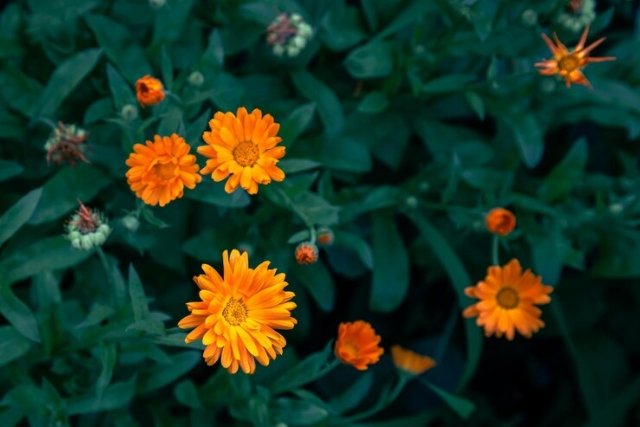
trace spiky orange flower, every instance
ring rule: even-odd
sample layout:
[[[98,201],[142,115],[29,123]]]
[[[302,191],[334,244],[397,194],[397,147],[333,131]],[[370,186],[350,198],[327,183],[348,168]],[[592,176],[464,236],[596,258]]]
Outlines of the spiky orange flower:
[[[379,345],[381,340],[380,336],[376,334],[372,326],[367,322],[359,320],[354,322],[344,322],[339,325],[338,334],[334,350],[336,356],[341,362],[351,365],[359,370],[366,370],[368,365],[377,363],[384,351]]]
[[[570,52],[564,44],[560,41],[554,32],[554,37],[555,43],[544,34],[541,35],[553,55],[553,58],[541,61],[534,65],[540,68],[539,73],[545,75],[552,75],[556,74],[565,79],[566,86],[570,87],[572,83],[591,87],[590,83],[582,72],[582,69],[590,63],[602,62],[615,60],[615,57],[589,57],[590,52],[604,41],[605,37],[599,39],[586,47],[585,46],[587,36],[590,26],[586,26],[576,47]]]
[[[160,103],[165,98],[164,87],[160,80],[149,75],[145,75],[136,81],[136,97],[141,106],[146,107]]]
[[[394,365],[398,368],[413,375],[419,375],[436,366],[435,360],[428,356],[425,356],[404,348],[398,345],[393,345],[391,348],[392,357]]]
[[[133,151],[125,163],[130,167],[126,174],[128,183],[133,192],[147,204],[164,206],[173,200],[182,197],[184,186],[192,190],[197,183],[201,182],[202,178],[198,173],[199,168],[194,155],[189,154],[190,147],[183,138],[175,134],[169,136],[154,135],[154,141],[146,141],[146,145],[140,144],[134,144]]]
[[[186,303],[190,313],[177,324],[181,328],[195,328],[185,338],[186,344],[201,339],[206,347],[203,356],[208,365],[214,365],[219,359],[223,367],[233,374],[240,368],[245,373],[254,373],[256,365],[255,360],[266,367],[279,353],[281,355],[286,344],[285,338],[274,329],[292,329],[297,322],[290,313],[297,305],[290,300],[295,296],[293,292],[283,291],[287,284],[284,273],[276,274],[276,269],[269,269],[269,261],[263,262],[254,269],[248,266],[248,253],[233,249],[230,256],[226,250],[222,254],[224,271],[222,277],[210,265],[202,264],[204,273],[193,278],[200,290],[199,294],[201,301]]]
[[[484,327],[486,337],[494,334],[498,337],[506,336],[508,340],[513,340],[516,329],[522,336],[529,337],[545,325],[541,318],[541,310],[534,305],[546,304],[550,302],[549,294],[553,291],[553,287],[542,284],[540,276],[536,276],[528,269],[523,272],[519,260],[513,259],[503,267],[497,266],[489,266],[485,280],[476,285],[465,289],[465,295],[481,300],[464,310],[463,315],[467,317],[477,317],[477,325]]]
[[[495,208],[489,211],[485,217],[485,223],[488,231],[501,236],[505,236],[512,232],[516,225],[516,217],[510,210],[498,207],[500,208]]]
[[[200,172],[204,174],[210,174],[213,180],[219,182],[229,177],[225,186],[225,191],[230,194],[240,186],[250,194],[256,194],[258,190],[258,184],[268,184],[272,181],[282,181],[285,177],[284,172],[275,165],[285,154],[285,147],[276,145],[282,140],[277,135],[279,126],[271,115],[267,114],[263,116],[261,110],[256,108],[250,114],[242,107],[237,109],[237,114],[217,112],[209,123],[211,131],[203,133],[203,140],[208,144],[198,147],[198,152],[208,158],[206,165]]]

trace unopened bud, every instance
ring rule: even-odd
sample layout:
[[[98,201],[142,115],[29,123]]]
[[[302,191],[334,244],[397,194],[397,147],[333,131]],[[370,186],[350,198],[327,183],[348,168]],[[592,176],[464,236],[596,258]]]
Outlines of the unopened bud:
[[[198,71],[194,71],[189,75],[188,80],[189,84],[193,86],[197,87],[201,86],[204,82],[204,77],[202,73]]]
[[[335,237],[333,232],[330,228],[326,227],[323,227],[317,230],[317,243],[323,246],[329,246],[333,244],[334,240]]]
[[[133,215],[128,215],[121,219],[123,224],[129,231],[133,232],[135,232],[139,229],[140,221]]]
[[[317,262],[318,258],[318,249],[316,245],[308,241],[299,243],[295,250],[295,258],[297,263],[303,265],[313,264]]]
[[[122,107],[121,112],[121,116],[125,121],[130,122],[134,120],[138,117],[138,109],[135,105],[129,104],[127,104]]]
[[[531,27],[532,26],[536,25],[538,21],[538,14],[535,10],[531,9],[526,9],[522,14],[521,16],[522,22],[526,25]]]

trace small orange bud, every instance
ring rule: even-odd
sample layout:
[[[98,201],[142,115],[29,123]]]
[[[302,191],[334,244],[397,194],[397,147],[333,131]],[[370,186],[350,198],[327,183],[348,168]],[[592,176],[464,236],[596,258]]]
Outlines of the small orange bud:
[[[145,107],[157,104],[164,100],[165,94],[163,85],[160,80],[149,75],[145,75],[136,81],[136,97],[141,106]]]
[[[308,241],[299,243],[295,250],[295,259],[298,264],[313,264],[317,262],[318,258],[318,249],[316,245]]]
[[[492,233],[502,236],[505,236],[512,232],[516,225],[516,217],[510,210],[498,207],[491,210],[485,217],[486,228]]]
[[[317,230],[317,240],[318,244],[325,246],[329,246],[333,244],[334,240],[334,234],[332,230],[327,227],[323,227]]]

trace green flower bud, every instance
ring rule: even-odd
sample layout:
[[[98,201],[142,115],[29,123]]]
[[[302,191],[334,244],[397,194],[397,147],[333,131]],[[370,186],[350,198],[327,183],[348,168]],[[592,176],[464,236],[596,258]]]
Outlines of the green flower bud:
[[[200,86],[204,83],[204,77],[202,73],[198,71],[194,71],[189,75],[188,80],[189,84],[193,86],[199,87]]]
[[[122,118],[128,122],[130,122],[134,120],[138,117],[138,110],[136,106],[131,104],[127,104],[123,106],[121,110],[121,114]]]
[[[123,225],[130,231],[132,232],[136,232],[139,227],[140,223],[140,222],[135,216],[131,215],[126,215],[122,220]]]

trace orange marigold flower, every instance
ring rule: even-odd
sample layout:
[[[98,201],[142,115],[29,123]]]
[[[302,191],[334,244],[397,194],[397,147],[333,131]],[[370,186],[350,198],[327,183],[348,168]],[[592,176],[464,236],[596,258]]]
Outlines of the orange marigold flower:
[[[175,134],[164,136],[155,135],[153,142],[146,140],[146,145],[140,144],[135,144],[133,150],[125,164],[131,168],[126,172],[127,181],[133,192],[147,204],[164,206],[173,200],[183,196],[183,187],[192,189],[203,179],[198,173],[199,168],[195,155],[189,154],[190,147],[183,138]]]
[[[506,236],[512,232],[516,225],[516,217],[510,210],[499,207],[489,211],[485,217],[486,228],[492,233],[502,236]]]
[[[222,278],[210,265],[202,264],[203,274],[192,278],[200,289],[199,296],[201,301],[186,303],[190,314],[178,322],[179,328],[195,328],[185,338],[186,344],[200,339],[206,347],[203,356],[208,365],[214,365],[219,359],[223,367],[233,374],[240,368],[245,373],[254,373],[257,361],[265,367],[279,354],[281,355],[286,344],[285,338],[274,329],[292,329],[297,322],[291,315],[291,311],[297,306],[291,300],[296,294],[284,290],[287,285],[284,273],[276,274],[276,269],[269,269],[269,261],[263,262],[254,269],[249,267],[248,254],[234,249],[230,254],[225,250],[222,255],[224,271]]]
[[[384,351],[379,345],[381,340],[380,336],[376,334],[372,326],[367,322],[359,320],[354,322],[344,322],[339,325],[338,334],[334,349],[336,357],[343,363],[351,365],[359,370],[366,370],[368,365],[377,363]]]
[[[204,174],[210,174],[213,180],[219,182],[229,177],[225,186],[225,192],[230,193],[235,191],[239,185],[250,194],[256,194],[258,190],[258,184],[268,184],[272,181],[282,181],[285,177],[284,172],[275,165],[285,154],[285,147],[276,145],[282,140],[277,135],[279,125],[270,114],[262,115],[261,109],[255,109],[249,114],[245,108],[241,106],[235,115],[231,112],[217,112],[209,123],[211,131],[203,133],[203,140],[208,144],[198,147],[198,152],[208,158],[206,165],[200,172]]]
[[[604,41],[605,37],[599,39],[586,47],[585,46],[587,36],[590,26],[586,26],[576,47],[570,52],[564,44],[560,41],[554,32],[554,37],[555,43],[544,34],[541,35],[553,55],[553,58],[541,61],[534,65],[540,68],[539,73],[543,75],[552,75],[556,74],[565,79],[566,86],[570,87],[572,83],[591,87],[590,83],[581,71],[590,63],[612,61],[616,59],[615,57],[589,57],[590,52]]]
[[[540,320],[541,312],[535,305],[546,304],[550,302],[549,294],[553,291],[553,287],[542,284],[540,276],[536,276],[528,269],[523,273],[519,260],[513,259],[503,267],[497,266],[489,266],[486,278],[475,286],[465,288],[465,295],[481,300],[464,310],[463,315],[468,318],[477,316],[477,325],[484,327],[486,336],[490,336],[494,334],[498,337],[506,336],[508,340],[513,340],[516,330],[522,335],[529,338],[532,334],[544,326],[544,322]]]
[[[422,355],[394,344],[391,348],[392,359],[396,367],[413,375],[419,375],[436,366],[435,360],[430,357]]]
[[[295,259],[298,264],[313,264],[317,262],[318,258],[318,249],[316,245],[310,242],[306,241],[300,243],[295,250]]]
[[[145,75],[136,81],[136,96],[138,101],[142,107],[145,107],[157,104],[163,101],[165,96],[164,87],[160,80],[149,75]]]

